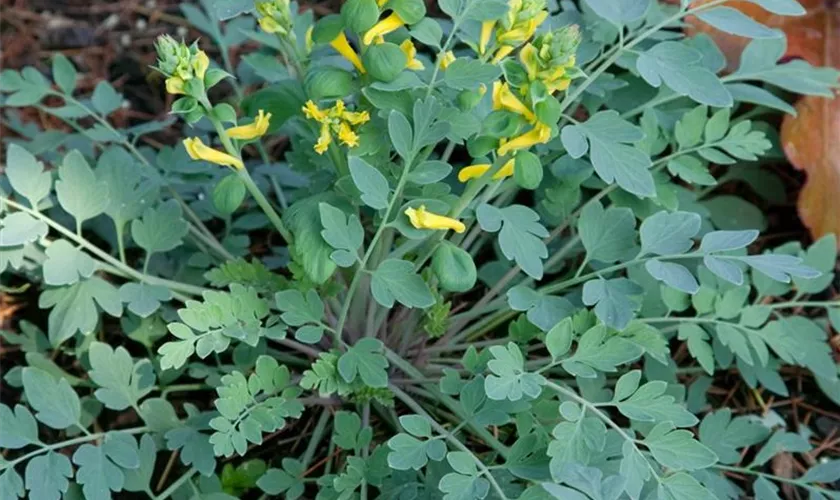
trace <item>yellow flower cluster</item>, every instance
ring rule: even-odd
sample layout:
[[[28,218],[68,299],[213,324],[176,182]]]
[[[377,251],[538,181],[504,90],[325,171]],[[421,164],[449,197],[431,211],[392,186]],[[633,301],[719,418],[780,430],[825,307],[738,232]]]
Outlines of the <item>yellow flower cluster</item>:
[[[166,83],[166,91],[171,94],[185,94],[185,82],[195,78],[203,80],[209,67],[210,59],[204,51],[198,49],[196,44],[189,46],[166,35],[158,38],[155,43],[155,47],[158,54],[158,69],[167,76]]]
[[[268,33],[276,33],[282,35],[290,34],[292,29],[292,24],[290,6],[290,0],[271,0],[267,1],[259,1],[255,3],[255,7],[259,24],[262,30]]]
[[[417,208],[407,208],[404,213],[409,219],[413,227],[420,229],[445,230],[452,230],[458,233],[462,233],[466,230],[466,226],[461,222],[456,219],[428,212],[423,204]]]
[[[530,81],[540,81],[544,83],[548,92],[552,94],[556,91],[566,90],[571,82],[572,76],[570,72],[576,63],[575,54],[580,41],[580,32],[577,25],[571,25],[539,36],[531,43],[527,43],[521,50],[519,56],[521,62],[525,68]]]
[[[529,40],[535,33],[538,27],[549,17],[546,8],[546,0],[508,0],[509,7],[508,12],[500,21],[483,21],[479,42],[479,54],[483,56],[486,52],[491,38],[495,30],[497,48],[492,60],[496,64],[506,57],[517,47]]]
[[[238,170],[244,168],[244,164],[240,158],[231,154],[214,149],[204,144],[198,137],[188,138],[183,140],[184,147],[189,155],[193,160],[202,160],[219,165],[231,167]],[[271,113],[265,113],[264,110],[259,110],[258,115],[251,124],[235,126],[226,130],[224,134],[233,139],[247,141],[260,137],[266,133],[270,124]]]
[[[367,111],[358,112],[348,111],[343,101],[338,100],[332,108],[322,110],[310,99],[302,109],[307,118],[314,120],[320,124],[320,135],[313,149],[319,154],[323,154],[329,147],[333,140],[333,135],[337,136],[339,142],[352,148],[358,146],[359,138],[354,128],[369,121],[370,117]]]

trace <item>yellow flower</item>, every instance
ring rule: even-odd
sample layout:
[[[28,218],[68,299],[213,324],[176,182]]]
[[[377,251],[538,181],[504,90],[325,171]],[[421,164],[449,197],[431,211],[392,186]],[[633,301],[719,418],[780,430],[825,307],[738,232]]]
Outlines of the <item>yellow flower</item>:
[[[173,76],[166,79],[166,91],[169,93],[174,95],[179,94],[185,94],[184,87],[184,80],[177,76]]]
[[[329,123],[324,123],[321,125],[319,138],[317,142],[314,147],[314,149],[318,154],[322,154],[326,152],[332,140]]]
[[[496,21],[495,20],[491,21],[486,21],[482,22],[481,32],[480,36],[479,47],[479,54],[483,56],[485,52],[493,31],[496,25]]]
[[[496,52],[492,60],[492,64],[497,64],[503,60],[506,57],[513,51],[515,47],[510,45],[502,45]]]
[[[416,71],[425,69],[423,63],[416,58],[417,51],[416,48],[410,39],[406,39],[400,44],[400,48],[406,56],[407,61],[407,68]]]
[[[305,46],[307,54],[311,52],[314,45],[313,37],[314,25],[308,28],[305,35]]]
[[[543,10],[537,13],[535,16],[528,19],[526,21],[515,24],[511,29],[497,35],[497,40],[499,44],[510,45],[516,46],[522,44],[533,36],[540,24],[542,24],[548,16],[548,12]]]
[[[458,181],[462,182],[466,182],[473,179],[477,179],[486,173],[490,168],[490,163],[478,163],[469,167],[465,167],[458,171]],[[513,174],[514,159],[510,159],[493,175],[492,179],[495,181],[509,177]]]
[[[260,137],[265,134],[269,126],[271,116],[271,112],[266,114],[262,109],[260,109],[256,118],[251,124],[234,127],[227,130],[226,132],[230,138],[241,140],[251,140]]]
[[[302,109],[305,115],[308,119],[312,119],[319,122],[322,122],[328,118],[327,113],[319,108],[312,100],[308,100],[305,105]]]
[[[403,26],[405,23],[401,17],[396,12],[392,12],[390,15],[378,22],[366,32],[363,38],[363,43],[366,45],[371,45],[376,38],[383,36],[396,30]]]
[[[466,228],[463,223],[455,219],[449,217],[443,216],[426,211],[425,206],[422,205],[416,209],[414,208],[408,208],[404,212],[414,227],[418,229],[425,229],[446,230],[451,229],[458,233],[463,233]]]
[[[514,95],[507,83],[503,83],[496,81],[493,85],[492,101],[494,110],[504,109],[521,115],[527,120],[532,123],[537,120],[533,112]]]
[[[443,53],[439,54],[440,61],[440,65],[441,69],[446,70],[450,64],[457,59],[452,51],[448,51]]]
[[[377,0],[377,5],[380,9],[381,8],[390,0]]]
[[[509,139],[502,144],[497,151],[498,155],[503,156],[513,151],[528,148],[536,144],[541,144],[549,141],[551,134],[551,130],[549,126],[538,121],[531,130],[517,137]]]
[[[276,33],[282,30],[280,24],[276,20],[271,17],[260,17],[258,21],[260,28],[267,33]]]
[[[360,58],[351,46],[345,35],[342,31],[338,36],[331,41],[330,45],[352,64],[362,74],[366,73],[365,69]]]
[[[339,126],[338,136],[340,142],[350,147],[357,147],[359,143],[359,139],[358,135],[354,132],[346,122],[342,122]]]
[[[341,116],[345,121],[352,125],[360,125],[365,123],[370,120],[370,114],[366,111],[358,112],[344,111]]]
[[[226,153],[214,149],[207,146],[198,138],[188,138],[183,140],[183,144],[190,157],[194,160],[201,160],[220,165],[232,167],[236,169],[244,169],[244,164],[240,159]]]
[[[458,180],[463,183],[482,176],[491,168],[491,164],[475,164],[462,168],[458,174]],[[511,159],[504,164],[501,169],[492,176],[492,180],[499,180],[513,175],[514,171],[515,160]]]
[[[192,62],[195,76],[199,79],[203,80],[207,70],[209,67],[209,58],[203,50],[199,50],[195,56]]]

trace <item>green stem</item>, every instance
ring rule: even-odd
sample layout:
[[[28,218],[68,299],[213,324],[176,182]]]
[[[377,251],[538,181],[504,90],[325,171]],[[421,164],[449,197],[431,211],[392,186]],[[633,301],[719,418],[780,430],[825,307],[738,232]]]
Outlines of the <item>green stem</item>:
[[[257,203],[278,231],[289,245],[292,245],[294,241],[292,233],[287,228],[278,214],[253,180],[245,167],[236,172]]]
[[[100,259],[121,271],[124,275],[141,282],[163,286],[175,291],[179,291],[188,294],[198,296],[209,289],[201,287],[168,280],[140,273],[97,247],[84,238],[80,237],[49,218],[35,211],[4,197],[0,197],[1,201],[16,209],[27,213],[45,222],[48,226],[61,234],[67,239],[76,243]]]
[[[329,408],[324,408],[317,422],[312,435],[301,458],[302,468],[303,470],[307,470],[311,462],[318,445],[324,435],[327,423],[331,415]]]
[[[121,430],[92,433],[76,438],[48,445],[38,444],[42,447],[6,463],[0,464],[0,470],[13,467],[34,457],[50,451],[93,441],[104,437],[110,432],[116,432],[125,433],[131,435],[140,434],[150,431],[150,428],[144,426],[135,428]]]
[[[160,494],[153,499],[155,500],[163,500],[169,498],[186,482],[198,471],[194,468],[190,468],[185,474],[180,477],[175,481],[165,490]]]
[[[723,471],[750,475],[760,477],[779,482],[797,486],[825,494],[827,498],[831,498],[835,490],[830,490],[810,484],[798,479],[788,478],[740,467],[717,464],[712,466],[712,468]]]
[[[498,498],[504,500],[508,498],[485,464],[468,448],[443,427],[424,410],[413,398],[394,385],[390,385],[389,388],[394,394],[399,399],[413,411],[426,419],[430,424],[434,430],[446,439],[449,443],[457,449],[470,455],[480,472],[480,475],[484,475],[495,491]]]

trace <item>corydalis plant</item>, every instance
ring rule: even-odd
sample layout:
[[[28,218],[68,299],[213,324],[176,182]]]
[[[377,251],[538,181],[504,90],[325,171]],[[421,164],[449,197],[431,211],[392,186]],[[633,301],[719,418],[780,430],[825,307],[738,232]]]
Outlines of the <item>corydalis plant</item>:
[[[2,72],[0,84],[9,106],[37,106],[81,135],[16,127],[24,137],[7,150],[9,189],[0,199],[0,267],[42,285],[39,305],[50,310],[46,333],[28,323],[2,336],[25,351],[26,366],[7,375],[10,386],[21,387],[26,403],[0,406],[1,489],[7,497],[54,498],[80,488],[87,498],[106,498],[134,491],[152,497],[269,495],[290,498],[725,498],[775,495],[782,484],[828,499],[839,473],[830,457],[794,478],[778,476],[767,465],[776,454],[815,452],[807,439],[767,418],[734,414],[705,392],[716,376],[735,382],[762,407],[766,392],[787,396],[786,371],[814,379],[828,397],[840,401],[827,327],[838,329],[840,304],[831,295],[836,239],[769,249],[757,241],[760,210],[717,189],[732,181],[744,182],[772,200],[773,176],[759,164],[774,146],[757,118],[773,110],[790,110],[776,91],[830,94],[839,73],[799,61],[778,63],[785,46],[778,34],[715,2],[690,7],[647,1],[562,3],[556,12],[539,1],[440,1],[446,19],[431,19],[422,0],[349,0],[338,13],[318,19],[289,2],[273,0],[222,24],[236,7],[183,11],[220,49],[220,65],[205,56],[209,46],[160,39],[158,66],[185,126],[183,142],[156,151],[136,141],[154,127],[118,129],[108,120],[121,97],[105,82],[88,98],[75,95],[75,70],[67,58],[54,58],[52,83],[31,69]],[[723,57],[708,37],[685,38],[677,28],[687,15],[753,39],[737,72],[722,76]],[[228,49],[246,38],[261,44],[235,68]],[[754,1],[778,15],[801,14],[796,1]],[[63,145],[45,152],[41,136]]]

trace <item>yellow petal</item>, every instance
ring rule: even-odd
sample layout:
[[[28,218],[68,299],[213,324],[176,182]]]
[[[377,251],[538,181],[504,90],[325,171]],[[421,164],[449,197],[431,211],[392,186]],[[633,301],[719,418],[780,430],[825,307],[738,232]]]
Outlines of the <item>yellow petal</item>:
[[[494,82],[493,93],[493,106],[494,110],[503,109],[519,114],[526,118],[530,122],[535,121],[535,116],[533,112],[515,96],[507,83]]]
[[[352,148],[358,146],[359,142],[359,138],[357,134],[353,131],[347,123],[341,123],[339,126],[339,130],[338,134],[340,142]]]
[[[244,169],[244,164],[240,159],[226,153],[214,149],[207,146],[198,138],[188,138],[183,140],[184,146],[190,157],[195,160],[201,160],[220,165],[232,167],[236,169]]]
[[[370,120],[370,114],[366,111],[356,112],[346,111],[342,113],[341,118],[347,122],[352,125],[360,125],[365,123]]]
[[[203,50],[199,50],[195,56],[193,63],[193,66],[196,77],[203,80],[207,70],[209,67],[209,58]]]
[[[494,28],[496,24],[496,21],[484,21],[482,24],[479,45],[479,54],[483,56],[485,52],[490,39]]]
[[[337,37],[330,42],[330,45],[352,64],[360,73],[364,74],[365,70],[360,58],[350,45],[344,33],[342,31]]]
[[[448,51],[439,55],[440,61],[440,66],[443,70],[447,69],[450,64],[455,61],[455,57],[453,51]]]
[[[332,140],[328,123],[323,123],[321,126],[319,138],[317,142],[314,147],[314,150],[320,155],[327,151]]]
[[[271,17],[260,17],[258,21],[261,29],[267,33],[275,33],[280,31],[281,27],[279,23]]]
[[[265,134],[269,126],[271,115],[271,113],[266,114],[262,109],[258,111],[258,115],[251,124],[234,127],[227,130],[227,133],[230,138],[242,140],[251,140],[260,137]]]
[[[485,174],[490,169],[491,165],[489,164],[475,164],[461,169],[458,174],[458,180],[463,183],[473,179],[478,178]],[[501,169],[492,176],[492,180],[500,180],[513,175],[515,162],[512,158],[504,164]]]
[[[383,36],[398,29],[405,24],[401,17],[396,12],[392,12],[390,15],[377,23],[364,34],[363,41],[364,45],[371,45],[377,37]]]
[[[550,94],[556,91],[563,91],[567,89],[571,83],[571,79],[563,79],[553,82],[549,85],[547,85],[547,89]]]
[[[506,57],[513,51],[515,47],[508,45],[504,45],[498,49],[496,53],[493,58],[492,63],[497,64]]]
[[[407,62],[407,68],[411,70],[424,70],[424,65],[416,57],[417,52],[416,48],[410,39],[406,39],[400,44],[400,48],[406,56]]]
[[[166,78],[166,91],[170,94],[176,95],[181,94],[185,94],[184,87],[184,80],[176,76]]]
[[[436,214],[426,211],[425,206],[422,205],[416,209],[414,208],[408,208],[404,212],[413,226],[418,229],[423,229],[446,230],[451,229],[458,233],[463,233],[466,228],[464,224],[456,219]]]
[[[312,100],[308,100],[302,110],[308,119],[312,119],[319,122],[323,122],[328,119],[327,113],[319,108]]]
[[[314,29],[314,25],[308,28],[305,35],[305,45],[307,54],[311,52],[314,45],[313,37],[312,37]]]
[[[497,154],[503,156],[512,151],[528,148],[536,144],[546,143],[550,138],[551,130],[549,126],[538,122],[531,130],[523,134],[508,141],[498,149]]]
[[[532,44],[528,43],[520,49],[519,57],[521,62],[526,69],[529,80],[535,80],[539,69],[538,64],[538,58],[537,49]]]
[[[377,5],[380,9],[381,8],[390,0],[377,0]]]

